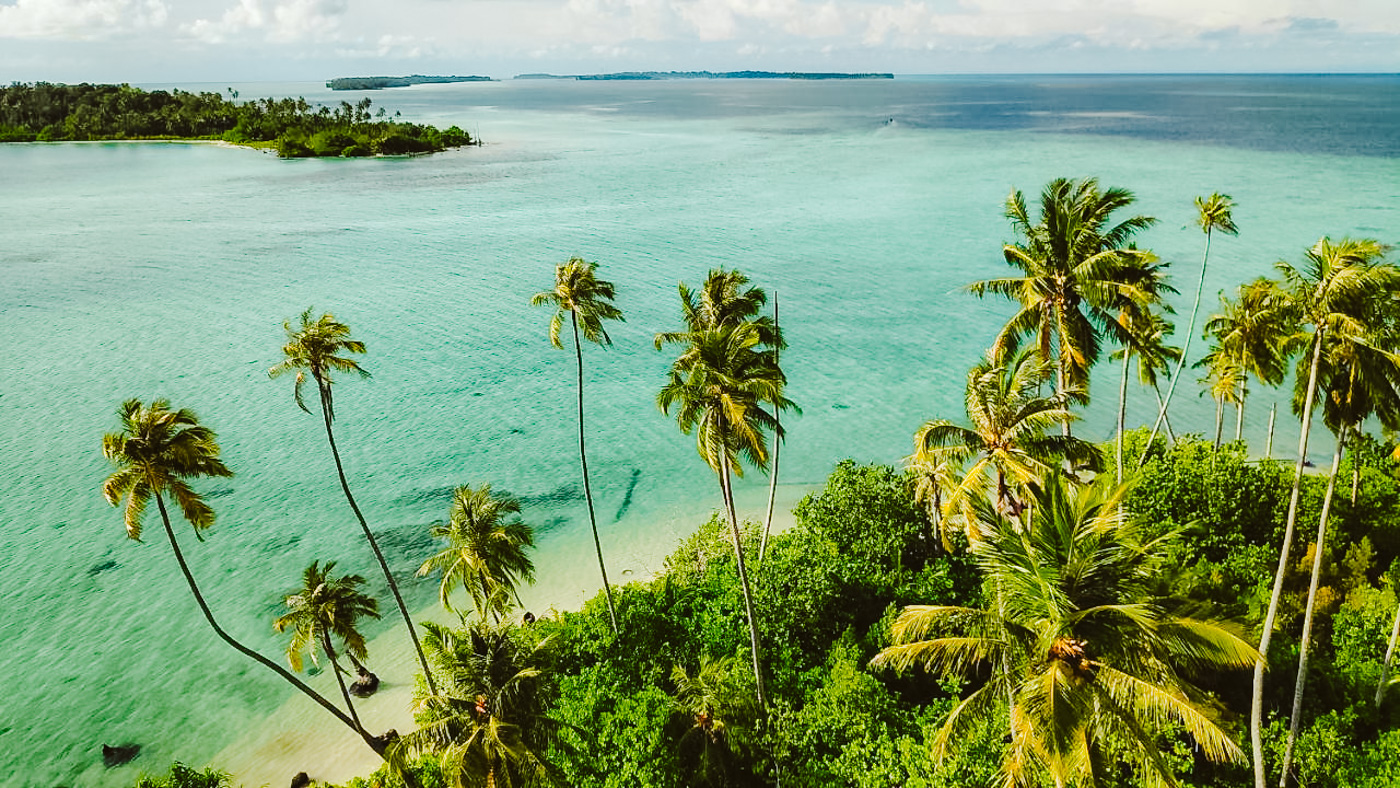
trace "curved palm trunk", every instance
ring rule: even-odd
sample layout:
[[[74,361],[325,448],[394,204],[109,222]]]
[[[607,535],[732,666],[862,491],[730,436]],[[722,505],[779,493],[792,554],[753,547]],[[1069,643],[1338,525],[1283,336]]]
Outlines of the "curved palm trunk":
[[[1216,399],[1215,434],[1213,449],[1217,453],[1221,444],[1223,428],[1223,419],[1224,399],[1221,397]]]
[[[1146,459],[1146,454],[1152,444],[1166,415],[1171,398],[1179,381],[1188,356],[1188,351],[1200,305],[1207,265],[1211,239],[1210,225],[1206,225],[1206,241],[1198,284],[1188,325],[1183,341],[1181,353],[1157,418],[1149,437],[1146,448],[1139,464]]]
[[[1242,391],[1239,402],[1237,404],[1237,419],[1234,437],[1234,442],[1240,442],[1242,438],[1244,411],[1246,394]]]
[[[742,547],[742,539],[732,494],[727,456],[720,456],[720,478],[723,498],[734,541],[737,566],[744,600],[751,644],[753,668],[756,682],[756,692],[760,708],[766,712],[766,697],[764,681],[762,675],[758,638],[746,563]]]
[[[1375,697],[1375,702],[1378,707],[1382,703],[1389,679],[1389,669],[1397,644],[1397,640],[1400,640],[1400,606],[1398,606],[1385,658],[1382,664],[1382,670]]]
[[[1286,788],[1298,731],[1300,726],[1308,663],[1309,649],[1316,597],[1322,568],[1328,517],[1348,429],[1345,424],[1338,434],[1331,472],[1323,501],[1305,612],[1304,625],[1299,646],[1299,659],[1289,731],[1286,742],[1279,784],[1280,788]]]
[[[1291,547],[1296,519],[1312,414],[1313,399],[1315,395],[1320,354],[1325,329],[1319,329],[1314,338],[1303,412],[1294,480],[1291,492],[1283,541],[1269,604],[1262,627],[1259,651],[1262,657],[1255,667],[1253,678],[1250,724],[1251,745],[1255,788],[1266,788],[1262,746],[1262,724],[1263,682],[1269,646],[1280,600]]]
[[[1170,442],[1175,445],[1177,438],[1171,425],[1169,417],[1163,414],[1163,426]],[[1160,388],[1154,380],[1153,387],[1160,410],[1164,409],[1164,400]]]
[[[382,743],[365,732],[356,719],[352,718],[284,668],[257,652],[245,646],[233,638],[218,624],[200,591],[184,558],[177,540],[161,495],[156,492],[155,497],[167,535],[177,561],[191,591],[202,613],[219,638],[236,650],[272,670],[361,736],[372,749],[382,756],[384,751]]]
[[[333,433],[332,424],[332,413],[329,389],[318,381],[325,428],[333,456],[342,490],[380,566],[408,629],[413,644],[419,658],[430,693],[437,694],[433,677],[411,618],[387,563],[370,529],[349,488]]]
[[[1125,348],[1122,374],[1121,375],[1115,449],[1116,483],[1123,484],[1123,446],[1126,412],[1126,400],[1128,388],[1131,359],[1131,349]]]
[[[1277,402],[1271,403],[1266,442],[1265,459],[1267,460],[1271,459]]]
[[[607,576],[596,519],[586,457],[584,423],[584,386],[582,354],[576,312],[571,310],[570,314],[576,350],[578,377],[578,405],[579,449],[585,495],[593,537],[612,627],[615,636],[619,636],[619,630],[612,591]]]
[[[354,708],[352,700],[331,642],[327,633],[322,631],[322,645],[332,666],[338,684],[352,719],[363,735],[364,728]]]
[[[773,516],[778,475],[781,440],[779,433],[781,429],[780,420],[780,409],[775,401],[773,413],[776,427],[774,431],[772,454],[772,469],[770,477],[770,486],[764,528],[758,558],[761,565],[765,557]],[[776,289],[773,294],[774,320],[774,328],[776,334],[779,328],[778,317],[778,295]],[[779,351],[775,345],[774,352],[776,365],[778,361]]]

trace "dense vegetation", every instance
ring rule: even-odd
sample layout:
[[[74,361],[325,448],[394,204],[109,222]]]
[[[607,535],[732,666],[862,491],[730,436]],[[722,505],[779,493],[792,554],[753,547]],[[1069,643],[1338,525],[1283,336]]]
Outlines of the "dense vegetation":
[[[235,90],[227,98],[217,92],[146,91],[126,85],[16,83],[0,88],[0,142],[166,139],[204,139],[270,147],[283,157],[400,155],[433,152],[473,144],[473,138],[456,126],[444,130],[387,117],[383,109],[371,114],[369,98],[335,107],[310,104],[303,99],[262,99],[238,103]]]
[[[1205,322],[1207,390],[1219,404],[1213,438],[1157,433],[1185,368],[1169,344],[1167,265],[1134,241],[1151,217],[1114,218],[1134,197],[1091,180],[1051,182],[1034,210],[1014,191],[1005,210],[1019,238],[1002,249],[1013,275],[971,284],[973,295],[1010,297],[1019,308],[966,379],[966,414],[930,419],[914,433],[914,453],[902,468],[844,462],[794,509],[795,527],[768,540],[768,523],[738,521],[731,476],[773,467],[786,399],[782,334],[764,293],[738,271],[714,270],[697,289],[680,284],[681,328],[655,335],[656,349],[677,352],[655,402],[688,435],[717,480],[717,513],[669,558],[653,581],[611,586],[599,546],[603,590],[579,611],[517,620],[515,588],[533,578],[533,533],[517,501],[484,485],[459,487],[419,575],[440,574],[440,599],[461,625],[421,624],[415,732],[377,737],[362,726],[343,680],[344,710],[228,636],[215,621],[183,559],[164,501],[169,496],[198,534],[215,516],[188,480],[226,474],[214,434],[189,411],[129,400],[103,447],[117,468],[103,489],[136,539],[147,503],[154,501],[188,585],[216,634],[309,694],[386,761],[351,787],[570,785],[602,788],[719,786],[1180,786],[1226,788],[1273,783],[1321,788],[1379,788],[1400,783],[1400,690],[1388,672],[1400,633],[1400,449],[1389,435],[1400,423],[1400,277],[1376,241],[1322,239],[1275,279],[1246,283]],[[333,561],[308,567],[276,625],[294,633],[286,654],[294,669],[310,654],[368,659],[356,620],[379,612],[356,576],[335,578]],[[356,514],[333,433],[332,374],[367,374],[350,355],[366,352],[344,324],[309,310],[287,327],[286,361],[270,374],[296,373],[295,403],[312,380],[343,491]],[[1116,344],[1121,358],[1120,414],[1135,357],[1144,383],[1171,371],[1156,423],[1097,446],[1072,435],[1095,365]],[[581,340],[607,343],[603,320],[622,318],[596,265],[576,258],[557,267],[554,286],[533,299],[554,309],[548,336],[558,348],[567,312],[578,366],[579,460],[587,486]],[[1243,410],[1250,378],[1272,387],[1291,363],[1301,439],[1291,466],[1221,437],[1225,405]],[[1315,412],[1337,439],[1329,473],[1306,473],[1307,438]],[[1212,232],[1235,233],[1226,195],[1198,199],[1207,266]],[[1316,522],[1316,539],[1294,538],[1299,523]]]

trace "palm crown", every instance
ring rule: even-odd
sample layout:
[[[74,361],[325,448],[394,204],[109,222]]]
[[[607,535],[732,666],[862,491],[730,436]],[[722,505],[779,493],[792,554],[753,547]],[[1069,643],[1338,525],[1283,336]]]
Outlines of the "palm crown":
[[[610,302],[615,296],[615,287],[611,282],[596,278],[597,263],[573,257],[556,267],[556,284],[553,290],[538,293],[531,298],[531,306],[550,305],[557,307],[549,326],[550,340],[554,347],[563,348],[560,337],[564,315],[572,313],[584,338],[599,345],[611,345],[611,340],[604,327],[603,320],[625,320],[621,311]]]
[[[455,489],[447,523],[434,525],[429,533],[435,538],[448,540],[447,546],[424,562],[418,571],[419,577],[441,570],[440,602],[450,609],[449,592],[456,586],[463,586],[468,592],[483,619],[489,611],[499,615],[508,604],[509,598],[520,581],[533,582],[534,566],[524,549],[533,545],[533,529],[519,520],[520,503],[510,495],[493,495],[490,483],[479,487],[463,486]]]
[[[363,354],[366,350],[364,343],[350,338],[350,327],[335,320],[333,314],[325,313],[318,318],[312,319],[313,308],[309,307],[299,317],[299,326],[294,327],[290,320],[283,323],[289,341],[283,348],[286,359],[268,370],[269,377],[276,378],[290,371],[296,370],[294,397],[297,405],[305,411],[310,412],[303,398],[303,386],[308,375],[316,382],[328,420],[333,422],[334,416],[331,388],[334,381],[333,373],[352,373],[368,379],[371,375],[353,359],[342,354],[348,353]]]
[[[288,611],[274,620],[274,629],[279,633],[291,629],[292,636],[286,651],[289,662],[294,670],[300,671],[303,666],[302,652],[309,652],[316,665],[318,650],[334,661],[334,652],[326,650],[337,640],[342,644],[345,652],[359,660],[367,659],[366,640],[356,624],[361,617],[380,618],[377,601],[359,590],[366,580],[360,575],[333,576],[336,561],[329,561],[323,566],[315,561],[303,571],[302,586],[284,597],[284,603]]]
[[[152,496],[169,493],[197,534],[213,525],[216,513],[185,480],[206,476],[230,477],[234,474],[219,460],[219,448],[214,431],[199,424],[196,414],[189,409],[171,410],[168,400],[158,399],[145,407],[138,398],[124,401],[118,410],[121,431],[104,435],[102,445],[103,455],[118,468],[103,484],[103,495],[113,507],[125,500],[124,517],[127,537],[139,541],[142,531],[142,515]]]

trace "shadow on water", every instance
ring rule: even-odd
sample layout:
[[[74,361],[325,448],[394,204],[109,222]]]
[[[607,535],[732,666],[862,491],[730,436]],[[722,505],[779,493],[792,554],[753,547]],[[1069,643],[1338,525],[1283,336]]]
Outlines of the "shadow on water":
[[[578,484],[563,484],[548,492],[540,494],[515,496],[523,506],[547,506],[571,503],[583,500],[583,490]]]
[[[92,565],[86,572],[89,577],[94,576],[113,569],[119,568],[122,565],[115,560],[109,558]]]
[[[634,467],[627,488],[622,501],[614,517],[613,522],[616,523],[620,521],[630,508],[633,500],[633,496],[641,474],[640,469]]]

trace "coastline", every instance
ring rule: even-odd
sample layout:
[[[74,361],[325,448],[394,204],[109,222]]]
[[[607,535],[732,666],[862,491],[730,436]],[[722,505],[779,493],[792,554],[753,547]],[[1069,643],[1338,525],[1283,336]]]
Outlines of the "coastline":
[[[208,764],[233,775],[233,783],[248,788],[284,785],[303,770],[315,781],[339,783],[372,773],[382,762],[360,738],[306,697],[292,690],[284,703],[219,752]],[[537,582],[519,592],[525,609],[540,617],[578,609],[601,589],[589,529],[578,528],[543,543],[536,555]],[[370,640],[368,666],[382,679],[375,696],[356,701],[356,709],[371,733],[413,730],[411,677],[420,670],[405,628],[399,625]],[[650,581],[662,571],[664,560],[715,508],[699,510],[676,507],[642,529],[625,521],[610,527],[633,537],[624,548],[604,549],[613,586]],[[778,484],[772,530],[778,534],[794,525],[793,507],[807,494],[821,489],[820,484]],[[767,486],[735,492],[740,518],[761,521],[767,509]],[[453,624],[457,618],[435,602],[414,612],[414,620]],[[340,693],[329,671],[303,678],[316,690],[336,699]]]

